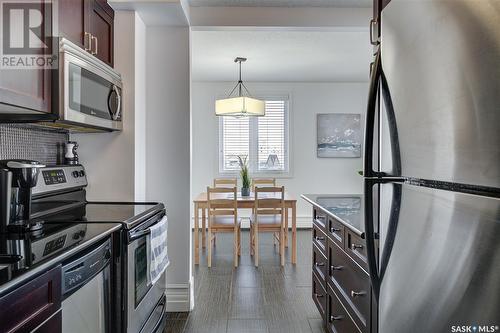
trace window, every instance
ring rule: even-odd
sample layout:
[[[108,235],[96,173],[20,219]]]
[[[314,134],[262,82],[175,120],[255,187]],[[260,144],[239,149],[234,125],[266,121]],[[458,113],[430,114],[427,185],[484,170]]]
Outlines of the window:
[[[245,117],[241,118],[229,117],[220,117],[219,124],[219,169],[220,173],[230,173],[239,171],[238,156],[247,156],[248,161],[251,172],[255,174],[283,174],[289,172],[288,139],[288,99],[266,99],[265,103],[266,115],[262,117]]]

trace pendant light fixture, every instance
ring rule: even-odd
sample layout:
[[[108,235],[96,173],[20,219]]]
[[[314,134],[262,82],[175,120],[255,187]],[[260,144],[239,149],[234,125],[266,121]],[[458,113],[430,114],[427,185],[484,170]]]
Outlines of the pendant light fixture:
[[[239,63],[239,80],[236,85],[230,93],[227,98],[216,100],[215,107],[217,117],[218,116],[231,116],[235,117],[254,116],[265,116],[265,102],[252,97],[243,82],[241,76],[241,64],[248,59],[241,57],[237,57],[234,61],[235,63]],[[236,90],[237,94],[233,95]]]

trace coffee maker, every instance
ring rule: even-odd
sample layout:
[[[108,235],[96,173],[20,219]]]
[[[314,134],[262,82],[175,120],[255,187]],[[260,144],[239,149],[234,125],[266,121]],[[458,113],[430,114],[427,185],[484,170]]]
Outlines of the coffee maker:
[[[32,231],[41,228],[40,223],[34,223],[30,220],[31,208],[32,188],[36,186],[38,179],[39,169],[46,166],[36,161],[15,159],[11,160],[0,160],[0,167],[0,233],[13,232]]]

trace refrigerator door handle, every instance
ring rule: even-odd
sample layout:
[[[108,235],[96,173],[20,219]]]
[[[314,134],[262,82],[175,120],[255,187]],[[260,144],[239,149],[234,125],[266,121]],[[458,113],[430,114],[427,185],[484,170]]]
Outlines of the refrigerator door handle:
[[[396,120],[393,103],[388,84],[385,74],[381,67],[380,74],[381,86],[382,93],[387,119],[389,129],[390,141],[391,145],[392,165],[392,174],[395,176],[401,176],[401,159],[400,150],[399,139]]]
[[[401,176],[401,161],[399,144],[399,140],[394,109],[392,99],[387,80],[383,71],[381,61],[381,51],[379,50],[376,55],[373,68],[371,72],[371,76],[366,115],[364,149],[364,177],[383,177],[388,175],[386,173],[373,170],[373,145],[375,129],[375,119],[377,108],[377,104],[378,90],[381,82],[381,89],[385,107],[388,122],[391,147],[393,176]]]
[[[373,207],[373,187],[376,183],[376,181],[372,179],[365,179],[364,189],[365,197],[364,221],[365,227],[365,232],[367,251],[367,257],[370,279],[371,284],[375,298],[378,301],[380,289],[380,278],[377,265],[377,256],[375,250],[375,234],[374,230]]]
[[[367,105],[365,128],[364,149],[364,171],[363,173],[364,177],[372,177],[381,176],[373,170],[373,145],[375,126],[375,119],[377,102],[378,90],[381,73],[381,68],[380,49],[376,55],[373,68],[371,72],[371,76],[369,90]]]

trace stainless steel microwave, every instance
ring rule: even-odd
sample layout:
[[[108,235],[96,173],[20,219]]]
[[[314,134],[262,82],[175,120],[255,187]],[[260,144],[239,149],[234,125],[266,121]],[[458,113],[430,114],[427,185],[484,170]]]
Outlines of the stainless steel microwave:
[[[108,65],[66,39],[61,38],[59,45],[59,105],[58,110],[59,124],[67,124],[70,128],[90,131],[94,129],[98,130],[117,131],[122,130],[122,84],[121,75]]]

